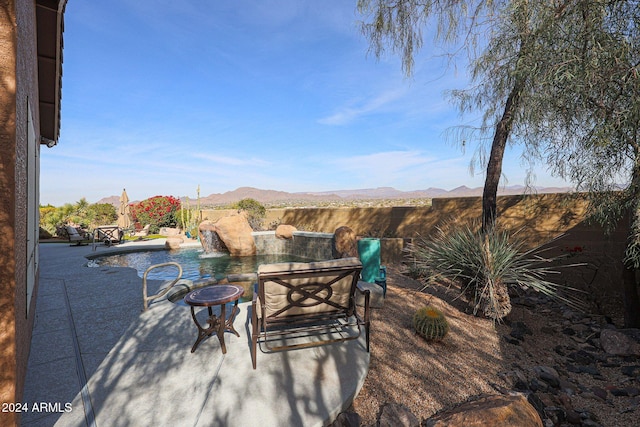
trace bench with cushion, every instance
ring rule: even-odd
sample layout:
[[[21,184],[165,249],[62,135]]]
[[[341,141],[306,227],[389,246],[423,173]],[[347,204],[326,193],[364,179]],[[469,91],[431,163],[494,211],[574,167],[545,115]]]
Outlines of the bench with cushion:
[[[361,292],[357,286],[362,266],[358,258],[344,258],[335,260],[305,263],[296,262],[259,265],[257,276],[258,280],[252,302],[251,322],[252,326],[251,341],[251,353],[254,370],[257,363],[256,359],[258,343],[263,344],[268,351],[275,351],[326,344],[355,339],[361,335],[361,326],[365,329],[367,351],[369,351],[369,290],[364,291],[363,314],[357,313],[356,292]]]

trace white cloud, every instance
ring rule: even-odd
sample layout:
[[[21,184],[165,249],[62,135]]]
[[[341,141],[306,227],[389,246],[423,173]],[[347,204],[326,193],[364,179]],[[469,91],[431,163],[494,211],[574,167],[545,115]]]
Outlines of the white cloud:
[[[353,156],[334,160],[331,162],[339,167],[353,171],[365,171],[370,174],[372,170],[384,171],[387,173],[394,173],[408,168],[427,164],[434,160],[426,156],[420,151],[415,150],[413,151],[391,151],[374,153],[370,154]]]
[[[359,103],[359,106],[351,107],[343,107],[337,112],[327,117],[318,120],[319,123],[327,125],[345,125],[355,120],[360,117],[377,112],[405,95],[406,89],[404,88],[398,88],[400,89],[389,90],[384,92],[372,99]]]
[[[340,169],[349,179],[349,185],[340,186],[345,188],[389,186],[402,190],[417,190],[432,187],[451,189],[460,185],[477,186],[482,184],[482,175],[470,176],[468,168],[468,159],[464,156],[446,157],[435,156],[419,150],[396,150],[349,157],[332,161],[331,164]]]

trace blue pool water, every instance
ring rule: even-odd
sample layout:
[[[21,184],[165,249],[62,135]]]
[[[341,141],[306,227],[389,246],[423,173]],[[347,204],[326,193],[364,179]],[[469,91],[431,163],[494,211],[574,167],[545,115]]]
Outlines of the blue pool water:
[[[181,249],[168,251],[163,250],[157,251],[146,251],[117,254],[95,258],[92,264],[97,266],[128,267],[135,268],[141,278],[150,266],[167,262],[177,262],[182,266],[183,272],[182,279],[198,280],[214,278],[218,280],[223,279],[229,274],[255,273],[259,265],[264,264],[282,262],[309,262],[315,260],[287,254],[270,254],[242,257],[233,257],[227,254],[205,254],[202,249]],[[155,268],[146,278],[156,280],[171,280],[175,278],[176,268]]]

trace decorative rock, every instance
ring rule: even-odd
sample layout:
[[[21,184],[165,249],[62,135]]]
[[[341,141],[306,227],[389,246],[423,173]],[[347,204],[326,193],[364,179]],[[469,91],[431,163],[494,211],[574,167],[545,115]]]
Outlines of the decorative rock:
[[[624,396],[629,396],[628,392],[624,389],[614,388],[609,389],[609,391],[612,395],[617,397]]]
[[[174,237],[180,233],[180,229],[179,228],[165,227],[161,227],[158,234],[169,237]]]
[[[564,351],[562,346],[558,345],[554,347],[554,351],[559,355],[561,356],[565,356],[565,351]],[[542,329],[544,329],[543,327]]]
[[[559,381],[559,387],[561,391],[562,391],[568,395],[573,395],[576,393],[577,387],[578,386],[576,386],[570,382],[561,378]]]
[[[597,397],[603,400],[606,400],[607,398],[607,391],[601,388],[597,387],[592,387],[591,392]]]
[[[520,341],[519,340],[514,338],[509,335],[503,335],[504,338],[507,343],[515,345],[520,345]]]
[[[334,257],[339,258],[358,257],[356,233],[349,227],[345,226],[341,226],[336,229],[334,233],[334,248],[335,250]]]
[[[546,382],[542,382],[540,381],[536,378],[532,378],[529,382],[529,389],[533,391],[545,391],[548,389],[548,385]]]
[[[541,398],[535,393],[529,393],[527,397],[527,400],[533,407],[538,413],[539,415],[544,414],[544,408],[545,406]]]
[[[522,394],[510,396],[490,396],[466,403],[458,407],[427,419],[423,424],[428,427],[470,427],[479,426],[524,427],[543,427],[540,417],[534,408]]]
[[[634,397],[640,395],[640,390],[639,388],[630,386],[631,387],[619,388],[612,388],[608,391],[614,396],[625,396]]]
[[[510,336],[520,341],[524,341],[524,335],[531,335],[533,334],[529,327],[525,323],[521,321],[514,321],[511,325],[512,329],[510,333]]]
[[[568,363],[566,363],[565,368],[567,371],[575,373],[580,373],[583,371],[578,366]]]
[[[560,402],[564,408],[568,410],[572,410],[573,408],[572,402],[570,397],[566,394],[562,393],[559,393],[557,397]]]
[[[256,247],[251,228],[248,221],[244,215],[240,214],[223,217],[213,223],[209,222],[204,222],[200,224],[199,229],[201,233],[205,228],[214,231],[222,241],[232,256],[251,256],[256,254]]]
[[[580,425],[582,424],[582,420],[580,414],[575,411],[571,410],[567,411],[566,412],[566,421],[574,425]]]
[[[577,363],[582,364],[590,364],[594,362],[595,361],[595,357],[591,354],[583,350],[578,350],[578,351],[570,353],[567,357]]]
[[[383,406],[381,410],[377,425],[380,427],[420,427],[420,421],[405,405],[389,403]]]
[[[602,402],[606,402],[606,399],[604,399],[598,396],[592,392],[584,392],[579,395],[583,398],[591,399],[596,400]]]
[[[335,421],[329,426],[334,427],[359,427],[361,423],[361,419],[360,415],[354,412],[347,411],[339,414]]]
[[[631,377],[636,377],[640,376],[640,365],[631,365],[629,366],[625,366],[621,367],[621,372],[625,375]]]
[[[544,366],[537,366],[533,368],[535,372],[536,372],[540,379],[544,381],[549,385],[555,388],[559,388],[559,376],[556,370],[550,367]]]
[[[513,389],[521,391],[529,391],[528,384],[528,380],[525,375],[521,370],[517,369],[503,374],[504,378],[506,379]]]
[[[600,342],[604,351],[609,354],[618,355],[627,355],[640,356],[640,343],[632,336],[639,330],[623,330],[603,329],[600,335]]]
[[[297,228],[291,225],[288,225],[282,224],[277,227],[275,231],[275,235],[277,238],[284,239],[292,239],[293,237],[293,232],[297,231]]]
[[[165,244],[165,248],[170,249],[179,249],[181,244],[183,243],[183,242],[182,238],[174,237],[169,237],[168,239],[167,237]]]
[[[558,406],[559,402],[555,395],[547,393],[540,393],[539,396],[540,400],[545,408],[547,407],[551,407]]]
[[[580,373],[585,373],[589,374],[593,376],[599,376],[601,375],[599,371],[595,366],[589,365],[587,366],[579,366],[578,368]]]
[[[600,424],[590,419],[585,419],[587,420],[582,420],[582,427],[602,427]]]
[[[545,408],[545,413],[548,418],[553,421],[553,425],[559,425],[566,420],[566,412],[563,407],[551,406]]]
[[[512,297],[512,304],[514,305],[518,305],[530,308],[534,308],[536,305],[536,301],[529,297]]]

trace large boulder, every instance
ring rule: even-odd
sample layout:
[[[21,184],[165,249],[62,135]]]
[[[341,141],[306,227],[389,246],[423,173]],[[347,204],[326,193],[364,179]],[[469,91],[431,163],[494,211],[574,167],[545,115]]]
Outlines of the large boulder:
[[[276,228],[275,233],[276,237],[280,239],[292,239],[293,237],[293,233],[298,230],[295,227],[291,225],[281,224]]]
[[[509,396],[501,395],[487,396],[463,404],[455,408],[436,415],[426,420],[423,425],[429,427],[479,427],[490,426],[513,427],[543,427],[542,422],[537,412],[522,394]]]
[[[601,330],[600,339],[600,344],[605,352],[612,355],[629,356],[640,356],[640,329],[623,329],[619,330],[607,329]]]
[[[166,240],[165,244],[165,248],[170,249],[178,249],[180,248],[182,243],[183,243],[183,239],[182,238],[178,236],[173,236],[175,237],[168,237]]]
[[[357,247],[357,237],[354,231],[350,227],[342,226],[336,229],[334,233],[334,257],[338,258],[359,257]]]
[[[248,221],[243,214],[229,216],[223,217],[214,222],[204,221],[199,225],[199,231],[201,235],[201,242],[204,242],[203,235],[204,231],[214,232],[224,244],[231,256],[251,256],[256,254],[256,247],[251,228]],[[205,251],[209,250],[205,247]]]

